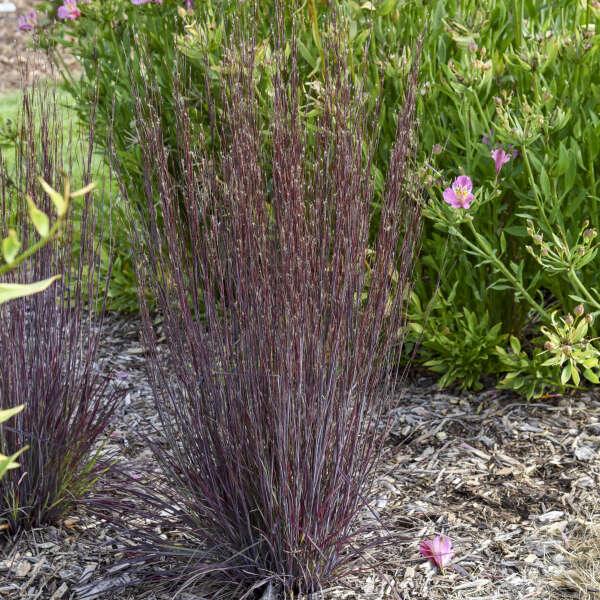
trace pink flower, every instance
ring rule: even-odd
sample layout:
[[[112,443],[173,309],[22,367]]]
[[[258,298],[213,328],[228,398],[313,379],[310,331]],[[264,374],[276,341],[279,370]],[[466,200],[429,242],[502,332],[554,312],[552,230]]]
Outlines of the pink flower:
[[[443,193],[444,200],[449,204],[455,208],[461,208],[468,209],[474,196],[471,192],[472,186],[472,180],[467,176],[463,175],[456,178],[453,183],[451,188],[447,188]]]
[[[64,0],[63,6],[59,6],[57,13],[58,18],[63,19],[74,20],[81,16],[81,13],[78,8],[76,0]]]
[[[450,539],[444,536],[437,536],[431,541],[423,541],[420,545],[420,551],[423,556],[431,560],[442,570],[451,560],[454,556],[455,552],[452,548],[452,544]]]
[[[500,147],[491,151],[491,155],[494,160],[496,175],[498,175],[503,165],[511,160],[511,154],[507,153],[502,147]]]
[[[37,17],[36,13],[32,11],[27,15],[21,15],[18,20],[18,29],[22,31],[30,31],[36,28],[38,24]]]

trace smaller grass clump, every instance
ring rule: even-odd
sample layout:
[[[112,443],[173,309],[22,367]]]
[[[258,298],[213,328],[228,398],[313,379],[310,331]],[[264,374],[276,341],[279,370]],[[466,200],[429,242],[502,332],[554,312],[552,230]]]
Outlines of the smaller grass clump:
[[[555,572],[553,579],[556,585],[563,589],[568,589],[576,592],[581,600],[591,600],[598,597],[600,593],[600,521],[598,513],[595,511],[582,517],[578,517],[575,524],[564,537],[564,546],[561,553],[564,558],[564,569]]]
[[[102,313],[94,314],[93,307],[103,307],[105,297],[99,296],[100,262],[98,251],[102,229],[91,193],[86,193],[71,207],[78,226],[70,218],[60,240],[48,243],[6,276],[6,283],[29,283],[60,276],[56,283],[42,293],[14,300],[0,306],[0,410],[23,405],[23,410],[1,428],[0,453],[8,455],[14,449],[28,447],[19,457],[20,467],[5,472],[0,493],[0,522],[3,530],[12,533],[45,523],[54,522],[72,508],[74,502],[86,494],[98,477],[110,465],[98,452],[98,442],[113,413],[119,394],[108,387],[108,378],[103,375],[95,362],[101,333]],[[64,174],[70,161],[65,149],[70,142],[63,134],[64,129],[56,96],[47,90],[34,89],[24,94],[13,170],[0,159],[0,222],[4,239],[13,228],[24,249],[31,247],[40,237],[31,226],[27,195],[46,216],[54,214],[55,206],[38,182],[39,177],[57,190],[65,182],[64,198],[69,198],[68,179]],[[88,185],[93,141],[90,134],[87,149],[87,166],[82,183]]]

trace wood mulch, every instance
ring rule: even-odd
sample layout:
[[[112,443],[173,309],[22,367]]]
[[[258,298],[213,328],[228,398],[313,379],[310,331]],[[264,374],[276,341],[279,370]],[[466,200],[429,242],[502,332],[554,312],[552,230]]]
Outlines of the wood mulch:
[[[600,464],[600,395],[597,390],[571,398],[556,397],[529,403],[511,394],[490,389],[479,393],[456,393],[440,390],[429,376],[414,376],[392,408],[393,425],[376,481],[378,500],[373,508],[384,525],[405,541],[388,551],[384,561],[360,574],[349,577],[324,593],[324,600],[343,598],[360,600],[399,599],[459,600],[599,598],[600,590],[588,587],[585,593],[566,585],[577,550],[574,537],[598,507]],[[144,589],[122,587],[132,581],[126,570],[106,574],[123,542],[111,527],[91,519],[81,512],[69,516],[59,524],[27,533],[16,543],[7,540],[0,554],[0,597],[12,600],[89,598],[166,600],[173,597]],[[152,459],[139,434],[156,436],[159,424],[145,373],[145,355],[139,339],[140,323],[134,318],[110,315],[105,326],[102,351],[103,366],[114,371],[113,384],[126,388],[106,450],[120,455],[122,464],[148,462]],[[443,533],[451,539],[457,555],[444,574],[418,554],[419,542]],[[184,591],[176,597],[186,600],[207,598],[200,588]],[[362,518],[375,519],[368,510]]]

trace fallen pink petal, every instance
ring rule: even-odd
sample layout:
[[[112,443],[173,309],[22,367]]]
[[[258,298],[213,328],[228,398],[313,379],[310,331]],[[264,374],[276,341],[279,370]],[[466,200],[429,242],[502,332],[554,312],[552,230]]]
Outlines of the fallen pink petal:
[[[455,552],[452,548],[452,542],[447,536],[438,536],[430,541],[423,541],[420,545],[420,551],[423,556],[431,560],[442,570],[447,566],[455,555]]]
[[[471,201],[473,200],[474,196],[471,192],[472,188],[472,180],[467,176],[463,175],[456,178],[450,188],[446,188],[443,193],[443,197],[446,202],[455,208],[460,208],[469,209]]]

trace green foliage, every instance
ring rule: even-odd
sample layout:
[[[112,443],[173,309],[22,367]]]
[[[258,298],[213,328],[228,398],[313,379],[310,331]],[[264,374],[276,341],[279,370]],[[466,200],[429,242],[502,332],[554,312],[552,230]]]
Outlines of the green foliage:
[[[10,456],[6,456],[0,453],[0,481],[8,469],[18,468],[19,464],[15,462],[16,458],[28,448],[23,448]],[[0,411],[0,424],[6,421],[23,410],[24,406],[22,405],[17,407]]]
[[[568,386],[562,384],[558,381],[554,370],[544,364],[546,358],[541,350],[535,346],[530,354],[522,349],[519,340],[514,336],[510,336],[510,348],[498,346],[496,352],[499,363],[499,370],[505,374],[496,386],[500,389],[511,390],[526,397],[527,400],[543,397],[548,393],[554,391],[564,392]],[[533,342],[534,344],[538,341],[537,337]]]
[[[24,261],[33,255],[46,245],[55,240],[61,235],[71,198],[84,195],[93,189],[94,184],[90,184],[81,190],[71,193],[68,178],[65,176],[65,188],[63,193],[59,193],[49,186],[43,179],[39,178],[40,184],[51,199],[58,217],[51,226],[48,216],[36,206],[31,197],[27,196],[27,200],[30,219],[39,236],[39,240],[21,252],[21,244],[14,229],[9,229],[8,234],[2,241],[1,246],[2,254],[5,264],[0,267],[0,275],[4,274],[15,269]],[[41,292],[48,288],[60,276],[56,275],[46,279],[28,284],[10,283],[0,283],[0,304],[15,299]]]
[[[600,383],[598,367],[600,351],[593,347],[590,339],[586,338],[589,327],[593,320],[591,315],[585,315],[583,305],[578,305],[574,312],[575,316],[570,314],[560,318],[560,322],[556,321],[554,313],[552,317],[552,330],[542,326],[542,333],[548,338],[544,348],[552,356],[542,364],[545,366],[558,366],[560,370],[560,380],[563,385],[572,380],[577,387],[580,383],[580,368],[582,368],[584,377],[593,384]]]
[[[431,3],[431,28],[425,41],[422,62],[424,82],[417,112],[424,117],[421,124],[422,180],[429,187],[432,204],[426,213],[432,219],[425,231],[417,291],[423,304],[434,295],[438,280],[443,298],[460,282],[453,297],[456,307],[467,308],[482,321],[485,317],[504,334],[519,336],[525,345],[536,334],[532,327],[538,319],[550,326],[551,303],[567,314],[574,300],[593,306],[598,278],[598,266],[589,253],[558,276],[524,251],[528,236],[527,218],[536,223],[536,235],[576,250],[582,222],[589,220],[588,228],[597,230],[600,219],[600,191],[597,177],[600,142],[600,37],[583,25],[593,21],[599,28],[598,14],[587,15],[579,3],[535,5],[523,2],[523,15],[513,13],[514,4],[502,0],[470,1],[437,0]],[[469,175],[480,194],[468,214],[457,215],[442,199],[442,191],[461,173]],[[457,339],[470,334],[466,319],[456,320],[452,314],[446,322],[432,321],[429,327],[436,331],[457,328]],[[502,144],[507,151],[510,145],[518,151],[496,176],[490,150]],[[530,375],[537,372],[543,381],[554,380],[559,389],[565,388],[539,360],[535,349],[531,355]],[[501,370],[509,373],[521,372],[522,355],[518,365],[503,360]],[[525,391],[514,377],[506,377],[503,385],[514,383],[516,391]],[[448,248],[446,256],[440,261],[440,243]],[[437,231],[449,237],[447,244]],[[505,349],[505,356],[516,356]],[[481,358],[486,362],[486,349]]]
[[[421,337],[421,355],[425,365],[433,371],[442,375],[439,381],[440,388],[449,385],[456,381],[461,389],[482,389],[481,378],[485,375],[499,372],[496,348],[504,344],[509,336],[501,333],[499,324],[490,327],[489,316],[485,313],[482,318],[463,306],[462,310],[456,308],[455,299],[458,286],[458,281],[446,299],[438,293],[429,307],[423,308],[417,295],[412,295],[410,318],[414,342]]]

